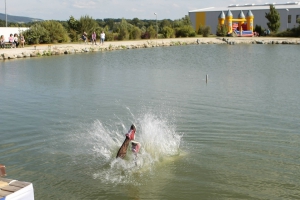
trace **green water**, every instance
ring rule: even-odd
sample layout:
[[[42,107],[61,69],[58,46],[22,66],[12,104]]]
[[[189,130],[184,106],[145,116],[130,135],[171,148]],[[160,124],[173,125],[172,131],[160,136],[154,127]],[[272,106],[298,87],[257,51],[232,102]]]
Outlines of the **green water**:
[[[299,155],[300,131],[299,47],[291,45],[200,45],[132,50],[15,60],[0,63],[0,163],[6,164],[8,178],[34,183],[35,199],[234,199],[300,199],[300,159]],[[133,154],[129,151],[124,161],[114,158],[132,122],[137,125],[136,139],[143,144],[135,166]]]

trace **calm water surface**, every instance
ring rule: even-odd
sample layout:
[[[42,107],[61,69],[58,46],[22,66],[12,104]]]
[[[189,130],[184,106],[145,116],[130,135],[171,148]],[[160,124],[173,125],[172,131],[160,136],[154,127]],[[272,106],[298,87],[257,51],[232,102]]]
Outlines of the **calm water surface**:
[[[17,60],[0,63],[0,163],[5,164],[7,168],[8,178],[31,182],[34,186],[36,199],[232,199],[300,199],[300,88],[299,46],[283,45],[201,45],[130,50]],[[133,156],[129,151],[125,160],[114,158],[132,122],[137,125],[136,140],[142,143],[136,167]],[[208,73],[208,82],[204,79]]]

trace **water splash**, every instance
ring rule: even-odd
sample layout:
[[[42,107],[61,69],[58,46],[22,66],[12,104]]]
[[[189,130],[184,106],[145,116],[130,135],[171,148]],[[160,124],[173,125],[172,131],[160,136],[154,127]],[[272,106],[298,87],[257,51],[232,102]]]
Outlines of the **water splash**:
[[[138,183],[136,176],[140,177],[149,174],[158,165],[165,162],[170,158],[178,156],[180,153],[180,145],[182,134],[176,132],[176,128],[174,124],[167,119],[150,113],[147,113],[135,118],[133,122],[136,126],[137,130],[135,140],[141,143],[141,148],[137,158],[133,154],[130,150],[130,144],[125,159],[115,158],[118,150],[125,138],[125,134],[128,130],[131,124],[125,124],[121,122],[106,127],[101,121],[95,121],[92,128],[89,133],[93,146],[92,151],[100,167],[93,174],[93,178],[106,182],[118,184],[121,183]],[[117,129],[121,126],[121,130]]]

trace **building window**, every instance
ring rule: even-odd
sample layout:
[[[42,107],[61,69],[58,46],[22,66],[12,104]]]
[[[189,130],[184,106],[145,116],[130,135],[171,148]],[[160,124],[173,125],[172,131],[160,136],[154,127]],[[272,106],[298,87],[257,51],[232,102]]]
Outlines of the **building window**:
[[[299,19],[300,20],[300,15],[296,15],[296,23],[300,23]],[[299,22],[298,21],[299,21]]]
[[[291,15],[288,15],[288,23],[291,23]]]

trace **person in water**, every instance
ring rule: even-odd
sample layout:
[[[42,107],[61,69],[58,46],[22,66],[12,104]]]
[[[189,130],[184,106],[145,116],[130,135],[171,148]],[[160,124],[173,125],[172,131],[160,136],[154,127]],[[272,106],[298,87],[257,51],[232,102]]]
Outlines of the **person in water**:
[[[137,165],[137,155],[141,146],[139,142],[132,140],[131,143],[132,147],[131,150],[135,156],[134,160],[136,167]]]
[[[134,124],[132,124],[130,128],[130,129],[126,135],[125,133],[126,138],[131,139],[129,140],[134,140],[135,138],[135,136],[136,128]]]
[[[132,151],[135,155],[136,157],[138,152],[139,152],[140,146],[141,146],[139,142],[135,141],[134,142],[136,129],[134,125],[132,125],[129,132],[126,134],[126,138],[130,139],[131,141],[132,148],[131,149]]]
[[[134,124],[132,124],[128,132],[128,133],[125,134],[126,137],[124,141],[117,154],[116,158],[124,158],[126,155],[128,147],[131,141],[132,141],[136,138],[135,137],[136,128]]]
[[[135,156],[137,157],[137,153],[138,153],[141,146],[139,142],[135,141],[131,141],[132,147],[131,149]]]

